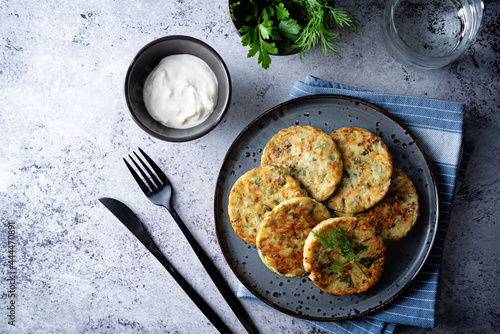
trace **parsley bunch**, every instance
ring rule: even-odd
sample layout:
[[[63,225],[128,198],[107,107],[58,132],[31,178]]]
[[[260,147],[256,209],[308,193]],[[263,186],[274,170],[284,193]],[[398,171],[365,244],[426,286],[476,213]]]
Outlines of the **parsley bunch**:
[[[230,6],[231,16],[242,36],[242,45],[250,47],[247,57],[252,57],[258,54],[258,63],[266,70],[272,62],[269,55],[298,49],[301,61],[305,52],[320,43],[324,55],[330,49],[339,60],[341,57],[336,43],[342,40],[341,36],[332,29],[341,28],[357,33],[361,32],[359,21],[355,17],[354,11],[341,8],[334,8],[332,0],[241,0],[233,2]]]

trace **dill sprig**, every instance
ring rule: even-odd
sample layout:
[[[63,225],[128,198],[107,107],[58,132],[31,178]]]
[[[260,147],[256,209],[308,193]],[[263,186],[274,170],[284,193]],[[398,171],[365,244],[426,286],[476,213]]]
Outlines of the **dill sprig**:
[[[324,56],[330,50],[338,59],[342,59],[337,43],[345,39],[333,30],[337,26],[348,30],[355,33],[361,33],[361,29],[360,24],[355,15],[354,10],[349,10],[333,7],[329,5],[330,1],[326,0],[293,0],[297,3],[300,3],[306,10],[305,16],[308,23],[299,35],[296,42],[302,48],[299,54],[301,61],[305,52],[320,43]]]
[[[368,276],[363,270],[359,264],[355,259],[353,248],[351,242],[340,227],[338,227],[328,236],[326,236],[324,231],[320,234],[313,231],[312,233],[316,236],[321,244],[325,247],[333,250],[340,256],[346,259],[347,263],[339,260],[335,260],[332,264],[330,268],[331,272],[337,272],[341,270],[348,264],[351,263],[355,265],[368,279]]]
[[[361,25],[355,15],[355,11],[332,6],[334,1],[328,0],[234,0],[230,6],[231,16],[242,36],[241,39],[242,45],[250,47],[247,57],[257,56],[258,62],[266,70],[272,62],[269,55],[291,50],[300,49],[299,58],[302,60],[306,51],[320,43],[325,56],[330,49],[339,60],[341,57],[337,43],[343,40],[335,28],[343,29],[356,33],[361,33]]]

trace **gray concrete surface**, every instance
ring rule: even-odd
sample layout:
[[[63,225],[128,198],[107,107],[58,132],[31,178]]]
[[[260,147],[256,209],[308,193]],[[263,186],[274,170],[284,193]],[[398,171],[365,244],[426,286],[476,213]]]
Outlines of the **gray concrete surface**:
[[[160,265],[96,199],[103,196],[115,197],[127,203],[150,227],[151,232],[164,252],[236,332],[244,331],[206,275],[175,224],[165,209],[151,205],[129,175],[121,159],[139,146],[156,159],[170,177],[176,189],[175,207],[236,292],[238,281],[225,262],[215,236],[212,210],[213,193],[219,168],[230,144],[249,122],[269,108],[285,100],[295,80],[311,75],[367,89],[462,102],[466,103],[465,141],[475,146],[463,185],[456,197],[445,248],[436,308],[436,327],[431,329],[398,326],[396,333],[493,333],[500,327],[499,292],[499,162],[500,102],[499,1],[488,2],[482,31],[472,48],[455,63],[442,69],[425,71],[403,66],[393,60],[382,45],[379,30],[383,1],[356,1],[365,34],[351,35],[341,44],[343,59],[322,55],[318,48],[307,53],[302,63],[297,56],[273,57],[271,68],[264,72],[253,58],[248,60],[230,21],[225,1],[42,1],[4,1],[0,2],[0,191],[2,263],[0,291],[0,333],[212,333],[214,329]],[[141,47],[156,38],[177,33],[201,39],[215,48],[226,62],[232,77],[233,91],[231,107],[226,117],[214,131],[195,141],[184,143],[168,143],[151,138],[135,125],[127,109],[123,93],[124,79],[129,63]],[[319,333],[306,323],[246,301],[245,306],[263,333]],[[15,327],[8,325],[9,287],[7,282],[9,222],[15,232],[15,284]]]

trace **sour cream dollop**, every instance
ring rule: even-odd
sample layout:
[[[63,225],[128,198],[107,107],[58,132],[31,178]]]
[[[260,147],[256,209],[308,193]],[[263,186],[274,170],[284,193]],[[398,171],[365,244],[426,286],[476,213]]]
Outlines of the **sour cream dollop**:
[[[208,65],[201,59],[192,55],[183,54],[169,56],[162,59],[158,65],[148,76],[145,82],[143,93],[144,102],[147,110],[153,118],[167,126],[174,128],[188,128],[196,126],[208,118],[217,103],[218,83],[214,73]]]

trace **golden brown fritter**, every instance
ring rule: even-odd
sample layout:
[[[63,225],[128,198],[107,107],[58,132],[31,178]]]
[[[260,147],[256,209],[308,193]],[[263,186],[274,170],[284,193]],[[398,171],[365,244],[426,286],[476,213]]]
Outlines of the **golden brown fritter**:
[[[309,196],[320,202],[330,197],[336,188],[342,175],[342,159],[340,153],[336,144],[330,136],[322,130],[312,126],[293,126],[280,131],[270,139],[263,151],[261,162],[262,165],[276,165],[287,169],[290,175],[300,181],[301,185],[307,190]]]
[[[419,213],[418,195],[411,179],[399,169],[393,169],[391,184],[389,190],[382,200],[373,207],[365,212],[355,215],[360,219],[364,219],[375,228],[376,232],[382,239],[386,245],[396,242],[407,234],[412,228],[417,220]]]
[[[312,229],[321,222],[331,217],[329,210],[322,204],[309,197],[302,197],[286,200],[277,206],[265,217],[264,221],[259,227],[256,239],[256,243],[260,257],[266,266],[273,271],[281,275],[290,277],[294,276],[298,276],[306,274],[303,265],[303,247],[306,239]]]
[[[373,286],[381,276],[385,259],[386,248],[380,237],[376,236],[374,228],[364,221],[351,217],[329,218],[316,226],[309,235],[304,246],[304,264],[305,270],[310,272],[309,277],[315,285],[325,292],[336,295],[346,295],[363,292]]]
[[[282,168],[271,166],[259,166],[243,174],[235,183],[231,190],[229,200],[228,211],[232,227],[239,236],[244,240],[254,244],[258,226],[263,222],[265,215],[273,209],[278,204],[287,199],[298,197],[307,196],[306,190],[302,189],[299,182],[294,179]]]
[[[354,213],[361,212],[371,207],[382,199],[388,190],[393,167],[391,156],[387,147],[379,137],[367,130],[354,127],[346,127],[334,131],[331,135],[337,144],[342,154],[343,164],[343,174],[340,184],[334,194],[326,201],[326,205],[331,209],[346,213]]]

